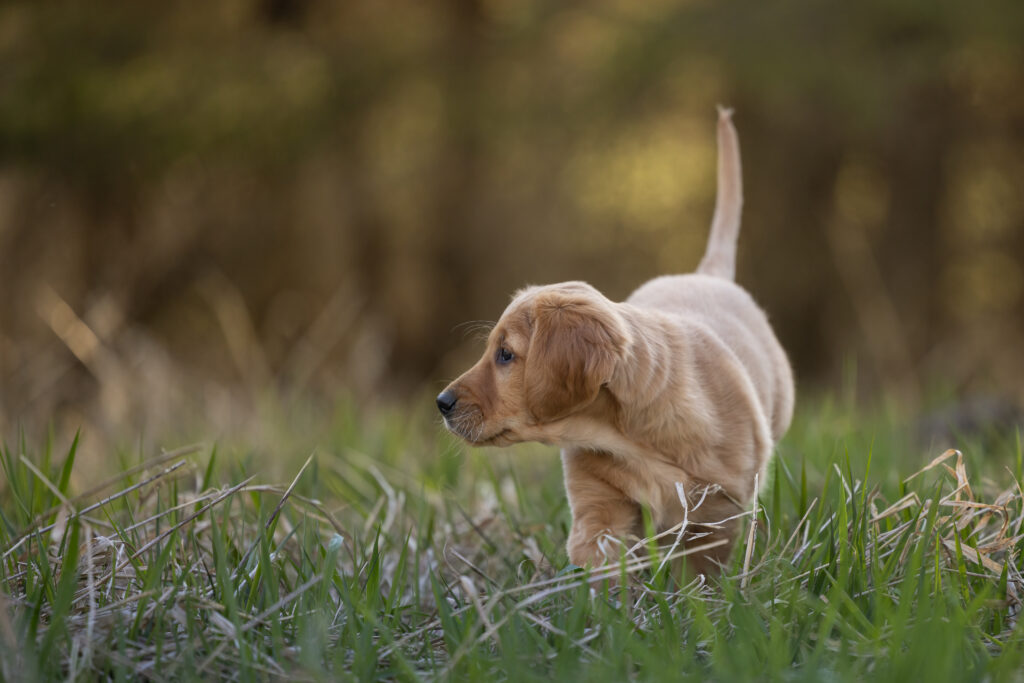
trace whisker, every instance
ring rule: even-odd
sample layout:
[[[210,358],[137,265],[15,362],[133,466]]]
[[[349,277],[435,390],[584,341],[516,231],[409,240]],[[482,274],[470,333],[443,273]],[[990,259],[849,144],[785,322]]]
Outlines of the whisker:
[[[473,335],[479,338],[480,337],[486,338],[492,328],[496,325],[496,321],[472,320],[455,325],[452,329],[452,333],[461,331],[463,334],[463,338]]]

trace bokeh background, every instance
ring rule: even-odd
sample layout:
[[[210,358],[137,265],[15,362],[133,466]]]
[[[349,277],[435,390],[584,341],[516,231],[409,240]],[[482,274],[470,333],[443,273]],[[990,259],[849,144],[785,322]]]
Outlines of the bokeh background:
[[[80,426],[94,434],[165,433],[189,424],[243,425],[269,395],[279,405],[424,403],[481,350],[472,322],[494,320],[519,285],[581,278],[619,300],[650,275],[693,269],[703,248],[714,202],[715,104],[734,106],[745,163],[746,203],[738,276],[769,312],[796,368],[803,398],[842,389],[867,402],[885,396],[914,416],[980,401],[1011,413],[1024,401],[1024,3],[873,0],[852,3],[683,0],[559,2],[532,0],[233,0],[89,3],[32,1],[0,3],[0,429]]]

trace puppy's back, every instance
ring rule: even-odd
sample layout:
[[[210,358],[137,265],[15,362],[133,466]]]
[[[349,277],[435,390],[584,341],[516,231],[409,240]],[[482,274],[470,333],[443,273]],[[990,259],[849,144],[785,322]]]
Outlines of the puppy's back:
[[[792,372],[787,356],[772,330],[765,313],[745,290],[730,280],[701,274],[666,275],[650,280],[632,293],[625,303],[639,308],[654,309],[677,318],[681,328],[698,326],[710,330],[736,357],[748,373],[771,429],[773,439],[777,441],[786,432],[792,417],[794,397]],[[722,362],[710,356],[707,362]]]

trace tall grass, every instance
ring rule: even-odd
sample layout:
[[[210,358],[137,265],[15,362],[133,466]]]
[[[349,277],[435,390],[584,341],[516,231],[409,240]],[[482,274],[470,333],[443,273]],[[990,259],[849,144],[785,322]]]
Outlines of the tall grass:
[[[605,570],[608,582],[568,565],[563,548],[569,522],[556,458],[545,447],[466,452],[419,415],[361,416],[346,412],[320,435],[321,448],[312,456],[274,455],[293,464],[290,480],[267,484],[260,475],[267,462],[236,444],[182,448],[147,458],[122,458],[107,481],[85,492],[72,490],[78,437],[56,452],[57,438],[34,450],[22,440],[0,448],[0,673],[4,680],[277,679],[415,680],[419,679],[564,680],[790,679],[795,680],[1015,680],[1024,661],[1020,626],[1022,493],[1020,439],[1012,437],[932,452],[908,444],[897,427],[826,403],[802,413],[784,442],[758,502],[745,514],[743,538],[722,578],[685,581],[672,558],[681,546],[672,533],[623,550],[621,562]]]

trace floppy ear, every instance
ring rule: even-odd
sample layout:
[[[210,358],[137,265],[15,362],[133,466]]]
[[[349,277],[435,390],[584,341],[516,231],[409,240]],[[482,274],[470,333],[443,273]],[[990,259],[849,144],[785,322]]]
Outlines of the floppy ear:
[[[537,421],[548,422],[566,416],[575,409],[587,405],[596,398],[602,385],[610,381],[627,343],[625,328],[615,312],[582,298],[570,298],[563,295],[547,295],[537,302],[534,311],[533,330],[526,361],[524,378],[526,407]]]

